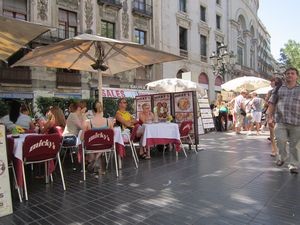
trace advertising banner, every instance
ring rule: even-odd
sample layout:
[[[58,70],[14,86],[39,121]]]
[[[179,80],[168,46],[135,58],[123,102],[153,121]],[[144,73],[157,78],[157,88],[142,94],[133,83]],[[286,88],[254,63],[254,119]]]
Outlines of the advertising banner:
[[[10,181],[9,179],[8,162],[7,157],[6,140],[5,127],[4,125],[0,125],[0,217],[10,214],[13,212],[11,197]]]
[[[192,92],[182,92],[180,93],[174,93],[175,112],[175,116],[176,122],[180,122],[179,123],[186,120],[192,120],[194,119],[194,115],[193,100]]]
[[[136,112],[138,116],[139,114],[139,113],[143,111],[142,108],[143,104],[148,103],[151,109],[151,112],[153,108],[151,102],[151,95],[145,95],[143,96],[137,96],[135,97],[136,103]]]
[[[171,115],[171,95],[170,93],[167,93],[163,94],[157,94],[153,95],[153,107],[156,107],[157,110],[158,120],[165,120],[170,113]]]

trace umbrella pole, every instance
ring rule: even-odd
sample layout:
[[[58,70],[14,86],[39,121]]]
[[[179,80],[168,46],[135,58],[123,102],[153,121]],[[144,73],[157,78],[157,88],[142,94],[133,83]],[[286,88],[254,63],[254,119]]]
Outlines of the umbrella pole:
[[[102,87],[103,86],[102,79],[102,73],[99,69],[98,72],[98,98],[99,102],[101,102],[103,106],[103,102]]]

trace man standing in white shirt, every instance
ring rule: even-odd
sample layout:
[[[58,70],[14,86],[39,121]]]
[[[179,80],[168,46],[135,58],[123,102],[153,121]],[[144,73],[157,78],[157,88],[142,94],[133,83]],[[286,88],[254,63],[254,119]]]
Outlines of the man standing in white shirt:
[[[234,104],[234,108],[235,124],[235,128],[236,134],[241,134],[241,128],[243,125],[244,116],[241,113],[241,108],[244,112],[245,111],[245,107],[243,102],[245,97],[247,94],[247,90],[243,89],[242,89],[240,93],[235,99]]]

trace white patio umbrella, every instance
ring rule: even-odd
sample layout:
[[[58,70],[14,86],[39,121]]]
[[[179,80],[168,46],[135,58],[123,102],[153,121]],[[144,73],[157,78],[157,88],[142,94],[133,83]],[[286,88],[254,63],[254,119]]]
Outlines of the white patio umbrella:
[[[251,91],[255,90],[259,88],[266,87],[270,85],[270,81],[258,77],[250,76],[242,76],[244,77],[239,77],[229,81],[221,85],[222,89],[223,89],[226,91],[233,91],[238,92],[242,90],[243,89],[247,89],[245,90]]]
[[[258,94],[267,94],[270,90],[274,89],[270,86],[268,86],[266,87],[261,88],[254,90],[256,91],[252,91]]]
[[[103,37],[97,35],[83,34],[70,39],[69,39],[50,45],[36,48],[18,61],[12,66],[26,66],[49,67],[71,69],[94,72],[98,72],[99,76],[98,80],[99,100],[102,101],[102,73],[107,74],[114,74],[137,68],[143,66],[159,63],[173,61],[182,59],[182,57],[161,51],[142,45],[130,42],[116,40]]]
[[[204,96],[206,93],[205,89],[195,82],[187,80],[175,78],[166,78],[164,79],[163,79],[155,81],[148,83],[145,85],[147,89],[156,90],[154,91],[161,92],[173,92],[192,91],[196,91],[202,96]]]
[[[8,58],[31,41],[38,37],[40,35],[48,31],[51,28],[41,25],[32,23],[25,21],[15,19],[11,19],[6,17],[0,16],[0,60],[7,61]]]

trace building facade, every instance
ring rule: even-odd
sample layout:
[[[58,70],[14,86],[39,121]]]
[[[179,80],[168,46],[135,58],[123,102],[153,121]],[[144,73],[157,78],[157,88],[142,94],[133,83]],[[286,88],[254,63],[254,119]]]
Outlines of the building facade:
[[[202,0],[196,1],[188,0],[166,1],[163,0],[159,1],[155,1],[157,5],[153,8],[157,9],[154,20],[158,28],[156,34],[156,47],[186,57],[181,61],[169,63],[163,65],[163,73],[165,77],[181,77],[181,73],[190,71],[192,80],[199,83],[208,90],[210,100],[215,99],[216,95],[221,89],[220,85],[224,82],[236,77],[243,76],[257,76],[268,79],[272,76],[272,56],[270,50],[270,36],[257,15],[259,4],[259,0]],[[212,62],[210,57],[213,52],[217,52],[223,42],[226,46],[228,52],[233,52],[236,60],[235,65],[230,67],[225,74],[215,73],[211,64]]]
[[[190,72],[191,80],[198,82],[208,90],[210,100],[214,99],[223,82],[238,76],[251,75],[267,78],[272,74],[272,57],[270,53],[270,36],[257,15],[259,0],[115,0],[0,0],[0,14],[52,27],[51,31],[30,43],[31,48],[59,41],[85,32],[122,40],[132,41],[143,44],[168,52],[182,56],[184,60],[149,66],[103,78],[103,85],[107,87],[120,88],[141,88],[148,82],[162,78],[173,77],[181,78],[183,73]],[[97,75],[81,71],[70,71],[61,69],[31,68],[10,68],[2,63],[0,75],[0,97],[24,96],[28,98],[34,98],[38,96],[50,96],[88,98],[95,96],[97,85]],[[213,71],[210,57],[223,42],[236,57],[236,64],[224,74],[219,74]],[[9,60],[14,63],[22,53],[13,57]]]

